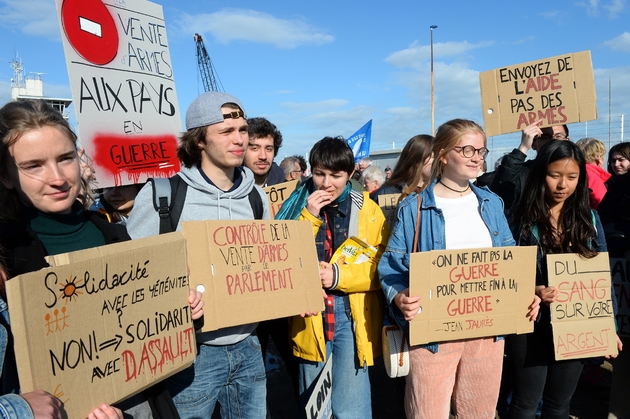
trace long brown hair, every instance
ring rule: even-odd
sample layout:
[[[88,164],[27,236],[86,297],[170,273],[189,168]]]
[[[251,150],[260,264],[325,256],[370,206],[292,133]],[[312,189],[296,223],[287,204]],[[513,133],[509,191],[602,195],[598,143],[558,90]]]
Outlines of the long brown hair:
[[[67,120],[59,112],[42,101],[34,100],[8,102],[0,110],[0,177],[9,178],[8,169],[13,163],[10,149],[25,133],[48,126],[56,128],[64,134],[73,144],[76,150],[77,135],[72,131]],[[21,215],[20,211],[21,203],[16,191],[7,189],[4,185],[0,184],[0,220],[12,220],[19,219]],[[88,209],[92,203],[91,196],[91,189],[88,181],[81,177],[82,190],[85,195],[82,200],[84,208]]]
[[[422,171],[425,161],[431,156],[433,147],[434,137],[422,134],[415,136],[408,140],[402,150],[398,161],[392,172],[390,178],[385,181],[382,186],[390,186],[403,185],[403,197],[416,190],[417,186],[422,179]],[[424,179],[425,186],[428,179]]]
[[[577,253],[586,258],[592,258],[598,254],[590,245],[591,241],[596,238],[596,233],[589,203],[589,193],[587,179],[585,158],[578,146],[569,141],[548,141],[539,151],[531,167],[523,189],[523,194],[514,208],[511,221],[511,225],[519,229],[519,235],[524,238],[531,237],[534,226],[538,231],[538,240],[544,253]],[[578,166],[580,171],[575,191],[564,203],[558,218],[557,224],[560,234],[556,234],[556,229],[551,225],[549,207],[545,200],[547,171],[550,164],[557,161],[566,159],[573,160]]]

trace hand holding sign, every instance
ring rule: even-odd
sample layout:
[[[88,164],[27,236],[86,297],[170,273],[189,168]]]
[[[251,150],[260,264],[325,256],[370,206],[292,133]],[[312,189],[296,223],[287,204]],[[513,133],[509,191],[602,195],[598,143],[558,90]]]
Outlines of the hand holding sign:
[[[123,415],[120,409],[110,406],[106,404],[102,404],[100,408],[97,408],[92,412],[88,415],[88,419],[123,419]]]
[[[544,119],[539,119],[539,120],[525,127],[522,131],[521,142],[518,149],[525,154],[532,148],[535,138],[543,134],[541,128],[540,130],[540,125]]]
[[[421,311],[421,297],[417,296],[409,297],[409,288],[406,289],[398,293],[394,298],[395,303],[404,315],[405,320],[409,321],[413,320],[416,315]]]
[[[203,316],[204,312],[203,313],[204,302],[202,299],[202,293],[193,289],[189,289],[189,296],[188,301],[190,306],[191,312],[191,316],[192,320],[197,320]]]
[[[555,302],[559,294],[558,289],[554,286],[550,286],[548,287],[543,285],[541,286],[536,286],[536,294],[541,300],[543,304],[549,305],[554,302]]]

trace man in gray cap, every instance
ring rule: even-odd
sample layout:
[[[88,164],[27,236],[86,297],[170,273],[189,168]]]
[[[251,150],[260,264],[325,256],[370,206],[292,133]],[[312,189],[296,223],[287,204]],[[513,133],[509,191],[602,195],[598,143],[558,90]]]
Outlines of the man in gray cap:
[[[186,128],[177,151],[182,167],[178,175],[186,190],[179,220],[172,223],[179,232],[183,221],[202,220],[241,220],[258,218],[269,219],[269,209],[265,192],[255,185],[253,173],[242,165],[248,142],[248,126],[242,104],[235,96],[218,92],[206,92],[193,101],[186,112]],[[211,418],[218,399],[222,418],[266,418],[266,391],[265,370],[258,339],[254,333],[257,323],[219,329],[213,332],[197,333],[196,338],[199,349],[195,362],[192,366],[168,379],[167,384],[181,418]],[[160,217],[154,206],[153,187],[148,183],[137,196],[127,227],[132,239],[156,235],[160,233]],[[173,196],[175,202],[178,196],[176,192]]]

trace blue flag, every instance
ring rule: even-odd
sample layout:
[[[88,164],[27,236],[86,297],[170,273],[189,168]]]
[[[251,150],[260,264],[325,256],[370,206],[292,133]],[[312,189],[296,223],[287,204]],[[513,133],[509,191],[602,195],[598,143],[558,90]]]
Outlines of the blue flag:
[[[372,124],[372,120],[369,120],[368,122],[350,137],[346,140],[353,152],[354,156],[355,164],[362,158],[369,157],[370,151],[371,132]]]

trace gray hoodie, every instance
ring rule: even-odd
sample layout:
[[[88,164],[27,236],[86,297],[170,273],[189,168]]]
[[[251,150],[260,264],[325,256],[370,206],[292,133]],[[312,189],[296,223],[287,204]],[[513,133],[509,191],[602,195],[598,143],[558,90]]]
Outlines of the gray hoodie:
[[[248,196],[253,187],[260,194],[263,205],[263,219],[269,219],[270,215],[267,197],[265,193],[260,187],[256,186],[253,173],[247,167],[238,167],[242,175],[242,180],[240,185],[232,191],[225,192],[205,180],[196,166],[188,169],[183,166],[179,174],[188,185],[185,201],[177,227],[177,231],[181,231],[183,221],[217,220],[248,220],[255,219]],[[141,238],[158,235],[160,219],[153,205],[153,198],[152,185],[148,182],[136,197],[133,209],[127,223],[128,232],[133,239]],[[240,342],[248,336],[255,330],[257,323],[225,328],[213,332],[199,333],[196,341],[211,345],[227,345]]]

